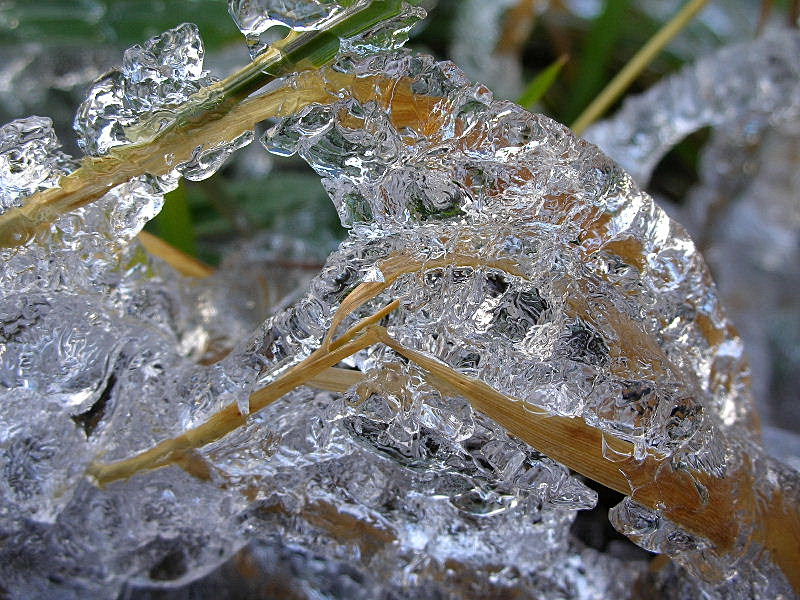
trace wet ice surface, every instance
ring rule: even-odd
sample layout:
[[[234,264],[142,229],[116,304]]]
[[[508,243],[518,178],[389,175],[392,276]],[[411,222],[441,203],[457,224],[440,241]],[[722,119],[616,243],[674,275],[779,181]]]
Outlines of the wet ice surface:
[[[639,96],[629,99],[617,115],[589,130],[586,134],[645,185],[661,157],[685,136],[709,126],[713,131],[700,161],[700,181],[680,207],[670,208],[699,243],[718,281],[724,301],[744,338],[753,366],[755,397],[760,401],[761,415],[778,426],[797,430],[800,426],[800,414],[796,409],[799,359],[794,349],[799,344],[795,296],[799,284],[800,197],[798,190],[797,164],[800,116],[800,69],[797,62],[800,40],[796,31],[775,29],[756,40],[726,48],[698,62]]]
[[[136,137],[128,128],[141,122],[158,110],[178,107],[203,86],[211,82],[209,75],[202,69],[204,50],[196,25],[185,24],[148,40],[145,44],[131,47],[125,52],[121,68],[110,71],[94,83],[86,99],[79,108],[75,121],[75,130],[79,137],[78,144],[85,153],[91,155],[106,155],[111,148],[137,141]]]
[[[272,151],[302,155],[319,173],[351,235],[329,258],[298,300],[264,320],[251,289],[242,284],[259,253],[244,251],[209,280],[192,283],[145,254],[133,238],[160,209],[168,182],[143,177],[111,191],[104,198],[57,221],[22,248],[2,251],[0,424],[0,581],[12,597],[114,598],[120,591],[179,585],[207,574],[245,547],[265,569],[294,565],[288,584],[311,597],[433,596],[472,597],[508,593],[571,598],[627,597],[646,566],[582,548],[569,535],[576,511],[593,507],[596,495],[566,468],[514,438],[462,398],[444,393],[414,366],[383,346],[367,349],[346,362],[365,371],[366,381],[342,395],[300,388],[248,419],[246,426],[192,454],[181,464],[99,488],[83,474],[90,462],[122,460],[203,422],[223,406],[238,402],[319,347],[338,306],[359,282],[380,278],[380,261],[399,253],[428,265],[401,277],[351,321],[399,297],[403,306],[385,321],[394,337],[516,398],[562,415],[573,415],[635,444],[639,452],[651,447],[706,471],[725,475],[736,452],[754,443],[747,367],[694,244],[614,162],[555,122],[497,100],[450,64],[401,52],[352,61],[341,67],[367,84],[353,97],[331,83],[336,103],[309,107],[274,125],[263,141]],[[96,84],[77,118],[89,153],[102,153],[126,138],[134,101],[148,114],[186,99],[203,81],[202,48],[191,27],[181,26],[129,52],[125,70]],[[47,120],[29,119],[4,127],[0,144],[2,207],[12,206],[73,168],[58,149]],[[626,502],[614,513],[615,524],[642,537],[646,545],[697,562],[696,544],[659,515]],[[724,593],[774,598],[784,582],[764,561],[741,564]],[[275,241],[263,260],[303,255],[303,249]],[[275,287],[301,285],[301,274],[275,269]],[[698,591],[685,575],[672,574],[682,587]],[[445,258],[469,255],[466,265]]]
[[[316,30],[325,20],[336,16],[352,5],[365,6],[368,2],[361,0],[228,0],[228,10],[235,23],[245,36],[252,54],[256,55],[266,48],[269,40],[266,34],[277,27],[287,27],[296,31]]]
[[[192,24],[183,24],[126,51],[120,68],[112,70],[94,82],[86,99],[78,109],[74,124],[79,146],[87,155],[101,156],[118,146],[145,141],[164,129],[169,123],[174,110],[188,101],[192,96],[216,80],[203,69],[204,47],[196,26]],[[253,132],[246,132],[228,143],[210,147],[199,145],[191,159],[187,162],[175,165],[175,169],[189,180],[202,180],[213,174],[234,151],[250,143],[253,138]]]
[[[0,185],[0,209],[4,211],[13,206],[20,206],[25,198],[38,191],[57,185],[58,178],[73,169],[69,157],[60,152],[58,143],[50,119],[41,117],[30,117],[5,124],[0,130],[0,167],[3,175]]]

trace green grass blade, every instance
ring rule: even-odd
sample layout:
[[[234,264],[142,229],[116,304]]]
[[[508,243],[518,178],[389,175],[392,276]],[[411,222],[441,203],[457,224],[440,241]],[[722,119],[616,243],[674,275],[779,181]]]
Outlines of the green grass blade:
[[[578,77],[574,83],[570,101],[565,112],[563,122],[568,123],[572,122],[600,91],[607,80],[615,48],[623,31],[626,20],[630,13],[632,0],[606,0],[602,13],[594,20],[585,45],[580,56]]]
[[[534,79],[530,82],[517,101],[518,104],[527,109],[531,110],[541,99],[555,83],[562,69],[568,60],[568,55],[563,55],[547,67],[538,73]]]
[[[186,253],[193,256],[197,255],[196,235],[189,204],[187,185],[183,181],[176,189],[166,195],[164,207],[157,217],[153,220],[153,224],[159,236],[172,245]]]

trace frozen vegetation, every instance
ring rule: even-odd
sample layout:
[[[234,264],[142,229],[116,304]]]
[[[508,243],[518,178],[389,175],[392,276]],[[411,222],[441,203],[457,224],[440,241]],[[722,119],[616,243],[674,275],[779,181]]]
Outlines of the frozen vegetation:
[[[206,72],[198,28],[185,23],[126,51],[119,67],[94,81],[73,122],[83,158],[62,152],[49,119],[33,116],[0,127],[0,594],[13,598],[132,598],[206,579],[194,597],[215,597],[236,560],[249,560],[251,578],[283,598],[632,598],[638,588],[658,598],[790,598],[797,584],[799,474],[763,450],[742,340],[728,317],[695,242],[642,188],[668,148],[699,127],[714,126],[701,181],[679,214],[718,268],[721,287],[762,356],[772,351],[771,335],[793,348],[798,330],[788,293],[798,282],[798,32],[778,31],[703,59],[626,106],[587,135],[611,157],[564,126],[493,95],[454,64],[401,48],[422,9],[391,1],[230,1],[230,13],[246,37],[256,67],[222,80]],[[261,143],[270,154],[301,157],[318,173],[348,235],[313,275],[300,267],[314,252],[293,238],[291,229],[232,251],[215,273],[190,278],[147,251],[137,237],[181,178],[210,178],[232,153],[256,139],[253,124],[271,118]],[[673,559],[653,571],[645,554],[592,550],[570,533],[577,512],[594,508],[598,496],[586,479],[626,494],[608,519],[638,546]],[[308,46],[326,49],[333,39],[340,52],[309,70]],[[771,291],[765,296],[735,299],[739,277]],[[294,42],[268,47],[276,23],[296,30]],[[261,275],[270,286],[270,309],[254,302]],[[740,177],[732,165],[751,160],[755,176]],[[746,267],[725,269],[722,255],[736,254]],[[762,408],[797,417],[797,409],[771,404]],[[372,11],[387,18],[350,26]],[[719,218],[716,206],[722,193],[731,203]],[[768,356],[758,382],[769,389]]]

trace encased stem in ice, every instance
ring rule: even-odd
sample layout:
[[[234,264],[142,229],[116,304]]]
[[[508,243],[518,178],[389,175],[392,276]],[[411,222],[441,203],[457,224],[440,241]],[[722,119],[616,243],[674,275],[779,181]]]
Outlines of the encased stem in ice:
[[[191,429],[176,437],[163,441],[152,448],[127,459],[112,463],[93,463],[86,472],[101,486],[120,480],[127,479],[139,473],[167,466],[182,459],[187,452],[201,448],[225,436],[246,424],[249,414],[258,412],[346,358],[376,343],[378,339],[372,326],[399,306],[395,301],[374,315],[362,320],[342,336],[334,348],[322,347],[268,385],[250,395],[248,414],[242,414],[237,403],[230,404],[197,427]]]
[[[789,496],[789,492],[778,487],[755,489],[754,458],[742,455],[742,465],[736,472],[721,478],[699,471],[673,470],[669,458],[649,452],[642,460],[634,458],[633,445],[589,424],[581,418],[558,416],[497,391],[482,381],[460,373],[439,360],[404,346],[390,336],[384,328],[377,327],[373,330],[382,342],[432,375],[435,381],[443,381],[445,393],[449,390],[469,400],[474,408],[488,415],[512,434],[544,454],[592,480],[632,498],[648,508],[658,510],[685,530],[711,542],[719,555],[737,551],[737,543],[762,545],[796,590],[800,591],[800,513],[798,498]],[[698,492],[698,484],[704,487],[705,494]]]
[[[241,106],[249,95],[279,78],[298,71],[318,69],[333,60],[339,52],[341,40],[358,35],[384,21],[400,15],[404,7],[404,0],[374,0],[360,9],[347,10],[324,23],[319,30],[290,35],[259,56],[247,66],[223,80],[200,90],[174,111],[168,123],[163,125],[164,113],[128,129],[136,134],[136,143],[113,148],[106,157],[86,157],[78,170],[62,178],[58,187],[35,194],[22,206],[0,215],[0,247],[13,247],[25,244],[41,227],[54,221],[61,215],[98,199],[114,187],[142,174],[161,175],[171,172],[176,164],[189,160],[199,144],[210,147],[231,141],[235,123],[247,126],[239,129],[238,134],[251,129],[262,119],[282,115],[281,93],[270,94],[272,113],[266,109],[256,121],[252,112],[242,111]],[[314,101],[312,90],[287,90],[286,102],[294,108]]]

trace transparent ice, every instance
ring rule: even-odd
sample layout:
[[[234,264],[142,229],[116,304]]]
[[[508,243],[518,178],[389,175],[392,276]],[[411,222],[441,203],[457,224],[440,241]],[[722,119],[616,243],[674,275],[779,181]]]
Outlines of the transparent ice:
[[[274,27],[286,27],[298,31],[307,31],[317,29],[324,21],[341,13],[350,6],[364,6],[369,3],[364,0],[228,0],[228,9],[231,16],[244,35],[253,55],[257,54],[267,47],[264,36]]]
[[[704,127],[725,127],[728,135],[744,138],[756,135],[766,128],[779,126],[798,121],[800,110],[800,65],[796,59],[800,50],[800,37],[792,30],[774,29],[754,41],[734,44],[700,60],[660,83],[641,95],[627,100],[621,110],[610,119],[594,126],[587,131],[586,138],[596,143],[630,172],[636,181],[646,185],[654,168],[667,151],[686,136]]]
[[[167,122],[172,110],[183,104],[196,93],[213,82],[214,78],[203,70],[204,48],[196,25],[186,23],[126,50],[121,68],[112,70],[94,82],[86,100],[79,107],[74,124],[79,146],[87,155],[102,156],[115,147],[146,140],[161,131]],[[252,132],[246,132],[228,143],[212,147],[198,146],[193,156],[188,162],[175,165],[176,170],[188,179],[199,180],[209,177],[220,167],[232,152],[250,143],[253,138]]]
[[[800,415],[795,407],[799,360],[796,351],[800,326],[794,313],[796,288],[799,284],[800,196],[797,164],[800,116],[800,68],[796,59],[800,51],[800,36],[793,30],[770,29],[759,39],[725,48],[689,67],[638,97],[628,99],[619,114],[590,129],[586,134],[646,185],[660,158],[685,136],[707,127],[713,128],[701,159],[700,180],[681,207],[664,204],[690,231],[703,249],[735,323],[743,334],[753,366],[754,387],[762,415],[779,427],[796,428],[800,423]]]
[[[350,234],[310,281],[284,259],[308,255],[287,236],[259,250],[244,248],[206,281],[191,281],[145,253],[134,238],[159,209],[174,179],[136,178],[92,204],[64,216],[20,248],[2,250],[0,317],[0,582],[10,597],[111,598],[137,590],[176,587],[224,569],[238,556],[285,574],[287,585],[309,597],[629,597],[648,565],[585,548],[569,534],[577,511],[592,508],[597,495],[567,468],[515,438],[457,394],[444,392],[419,369],[384,346],[369,347],[340,365],[362,371],[364,380],[342,394],[301,387],[249,418],[242,428],[185,456],[181,463],[101,487],[84,474],[90,462],[122,460],[202,423],[229,403],[238,403],[319,348],[338,307],[357,284],[382,278],[381,261],[398,254],[420,264],[348,319],[345,327],[397,298],[402,304],[384,323],[395,338],[525,403],[585,421],[636,446],[637,454],[653,448],[683,465],[722,477],[736,469],[738,453],[758,450],[743,346],[722,310],[706,268],[690,239],[615,162],[556,122],[499,100],[451,64],[401,51],[345,60],[325,70],[332,104],[309,106],[271,126],[263,141],[274,153],[300,155],[318,172]],[[149,118],[184,101],[209,80],[202,70],[202,47],[192,27],[182,26],[127,52],[124,68],[95,84],[76,121],[88,154],[107,153],[136,129],[134,106]],[[792,592],[756,542],[719,554],[704,540],[692,539],[661,515],[626,501],[613,512],[614,524],[648,548],[667,552],[699,574],[722,573],[730,579],[719,587],[669,567],[659,584],[695,595],[771,598]],[[45,119],[30,118],[0,129],[2,209],[16,205],[72,169]],[[766,459],[758,467],[764,491],[777,484],[800,497],[793,475]],[[219,163],[207,155],[197,168],[204,175]],[[354,77],[353,92],[341,89],[342,76]],[[443,259],[468,255],[466,265]]]
[[[450,49],[450,58],[473,79],[483,82],[497,95],[504,98],[516,98],[522,90],[522,69],[518,58],[498,51],[498,47],[507,11],[518,2],[514,0],[498,0],[494,2],[487,2],[480,0],[465,0],[459,4],[458,12],[453,24],[453,42]]]

